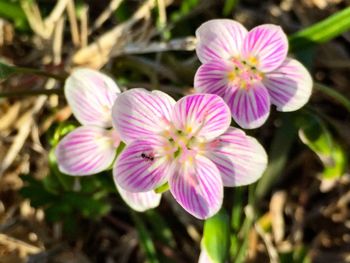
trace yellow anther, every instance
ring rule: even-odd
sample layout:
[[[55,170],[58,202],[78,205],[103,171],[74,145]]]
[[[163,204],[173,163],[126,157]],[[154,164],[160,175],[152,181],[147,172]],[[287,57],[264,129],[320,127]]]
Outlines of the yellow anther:
[[[187,126],[185,130],[187,133],[191,133],[192,131],[193,130],[191,126]]]
[[[236,73],[233,71],[232,71],[228,73],[228,77],[227,75],[229,81],[234,81],[236,77]]]
[[[258,59],[254,56],[250,56],[248,59],[249,64],[254,66],[258,64]]]

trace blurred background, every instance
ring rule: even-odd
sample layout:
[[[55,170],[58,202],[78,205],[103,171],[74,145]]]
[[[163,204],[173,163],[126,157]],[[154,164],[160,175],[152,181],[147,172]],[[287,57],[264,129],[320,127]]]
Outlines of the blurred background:
[[[200,64],[195,53],[195,30],[201,23],[214,18],[228,18],[237,20],[249,29],[263,23],[279,24],[290,37],[290,56],[296,57],[308,68],[314,79],[314,89],[310,102],[301,110],[291,113],[281,113],[273,109],[268,120],[262,128],[248,132],[263,144],[269,155],[269,165],[266,172],[257,184],[249,187],[226,188],[224,206],[219,222],[205,223],[204,233],[207,239],[214,238],[223,228],[225,237],[217,242],[227,248],[227,262],[350,262],[350,180],[348,166],[350,139],[350,1],[344,0],[147,0],[78,0],[0,0],[0,263],[35,262],[77,263],[94,262],[122,263],[157,262],[197,262],[200,253],[204,222],[189,215],[165,192],[159,208],[143,213],[133,212],[121,199],[115,189],[110,171],[84,178],[75,178],[59,173],[52,150],[62,136],[78,125],[63,95],[64,80],[74,67],[88,67],[101,70],[111,76],[123,90],[138,87],[162,90],[177,99],[193,91],[193,76]]]

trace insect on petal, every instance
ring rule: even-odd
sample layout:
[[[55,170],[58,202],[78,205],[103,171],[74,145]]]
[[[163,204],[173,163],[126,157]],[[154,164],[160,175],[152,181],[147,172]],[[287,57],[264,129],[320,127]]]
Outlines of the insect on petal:
[[[239,23],[235,21],[227,19],[215,19],[204,23],[196,30],[197,45],[196,49],[197,55],[202,63],[206,63],[212,60],[224,59],[225,60],[235,56],[238,56],[241,50],[245,36],[247,35],[247,30]]]
[[[240,186],[250,184],[254,182],[260,178],[265,170],[267,165],[267,155],[264,149],[257,140],[247,135],[241,130],[236,128],[230,127],[226,132],[217,139],[208,144],[207,150],[205,154],[207,158],[214,162],[221,174],[224,186],[232,187],[235,186]]]
[[[170,176],[169,181],[170,191],[179,204],[188,212],[199,219],[206,219],[214,215],[221,207],[223,199],[223,186],[221,177],[218,169],[212,161],[205,157],[197,154],[192,161],[182,163],[178,162],[174,164],[173,174]]]
[[[90,175],[98,173],[107,169],[112,163],[114,159],[117,145],[119,141],[115,142],[111,136],[111,132],[107,131],[102,128],[90,126],[81,126],[71,132],[60,141],[55,151],[57,159],[59,170],[64,173],[71,175]]]
[[[312,89],[312,79],[309,73],[303,65],[298,61],[293,59],[287,58],[280,67],[273,71],[266,74],[266,77],[264,81],[264,84],[268,90],[271,98],[271,103],[277,106],[277,110],[282,111],[293,111],[298,109],[305,105],[309,99],[311,95]]]
[[[146,192],[152,190],[165,183],[170,173],[171,160],[165,154],[158,154],[161,150],[163,143],[160,138],[150,138],[147,141],[139,140],[134,141],[128,145],[126,147],[118,157],[113,170],[114,179],[117,185],[130,192]]]
[[[258,26],[249,31],[244,41],[243,50],[243,56],[248,62],[256,66],[260,71],[265,72],[269,72],[279,67],[286,58],[288,50],[288,41],[286,35],[280,27],[275,25],[269,24]]]
[[[73,114],[82,125],[91,125],[101,127],[112,127],[111,118],[111,109],[116,98],[120,90],[113,80],[107,76],[97,71],[89,69],[77,69],[70,75],[66,81],[64,89],[65,95],[69,105],[71,106]]]

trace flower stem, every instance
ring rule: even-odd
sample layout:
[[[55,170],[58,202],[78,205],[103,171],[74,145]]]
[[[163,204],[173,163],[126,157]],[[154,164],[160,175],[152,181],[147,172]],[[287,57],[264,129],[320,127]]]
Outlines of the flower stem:
[[[156,250],[150,234],[145,225],[142,219],[136,212],[132,211],[131,210],[131,215],[136,226],[138,232],[140,244],[145,252],[146,255],[149,263],[159,263],[159,261],[157,258]]]
[[[245,208],[245,219],[243,223],[241,228],[241,232],[243,236],[243,240],[238,250],[237,255],[235,258],[234,262],[237,263],[241,263],[245,262],[247,251],[249,238],[249,234],[251,230],[251,228],[254,222],[255,214],[254,204],[255,202],[255,185],[250,185],[248,188],[248,204]]]
[[[315,89],[331,97],[343,106],[350,112],[350,100],[346,97],[334,89],[331,88],[319,83],[315,83],[314,86]]]
[[[0,98],[18,97],[23,96],[31,96],[44,95],[61,94],[63,93],[63,89],[59,88],[55,89],[51,89],[25,90],[18,91],[0,92]]]
[[[167,181],[166,183],[165,183],[162,185],[156,188],[155,191],[157,193],[161,193],[165,192],[169,190],[169,185]]]
[[[28,68],[24,67],[15,67],[16,73],[32,74],[41,76],[49,78],[53,78],[60,81],[64,81],[66,78],[66,76],[60,75],[58,75],[50,73],[37,69]]]

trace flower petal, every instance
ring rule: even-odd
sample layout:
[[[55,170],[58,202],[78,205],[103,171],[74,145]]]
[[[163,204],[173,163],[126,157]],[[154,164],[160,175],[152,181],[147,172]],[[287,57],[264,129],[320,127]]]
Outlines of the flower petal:
[[[230,124],[231,119],[230,115],[230,111],[223,99],[217,95],[207,94],[195,94],[193,95],[189,95],[184,97],[177,102],[174,108],[173,120],[175,127],[189,135],[192,134],[205,139],[208,140],[212,139],[220,135],[226,131]]]
[[[156,91],[150,92],[143,89],[132,89],[121,94],[116,101],[112,110],[113,126],[119,131],[122,141],[129,143],[135,139],[146,138],[153,136],[165,130],[169,122],[175,100],[168,95],[160,91]]]
[[[280,67],[273,71],[266,74],[266,78],[264,80],[264,84],[268,90],[271,99],[271,103],[277,106],[277,110],[282,111],[293,111],[298,109],[305,105],[309,99],[311,95],[312,89],[312,79],[309,73],[303,65],[298,61],[293,59],[287,58]]]
[[[229,84],[228,75],[233,69],[233,63],[223,60],[213,60],[200,66],[195,75],[194,82],[194,86],[197,92],[213,94],[223,97]]]
[[[73,114],[82,125],[91,125],[101,127],[111,127],[111,109],[116,98],[120,90],[113,80],[107,76],[97,71],[89,69],[77,69],[70,75],[66,81],[64,91],[67,100],[72,109]]]
[[[237,88],[227,89],[227,91],[224,98],[231,110],[232,116],[236,123],[243,128],[248,129],[253,129],[262,126],[267,119],[269,115],[270,109],[270,100],[268,92],[266,88],[259,82],[255,82],[253,85],[246,88]]]
[[[141,140],[136,140],[127,145],[126,147],[118,157],[114,167],[113,173],[115,182],[127,191],[132,192],[146,192],[154,189],[165,183],[170,173],[171,160],[166,155],[162,153],[162,150],[164,143],[161,138],[155,138],[151,137],[147,141]]]
[[[64,173],[71,175],[88,175],[95,174],[107,169],[112,163],[114,159],[118,142],[115,142],[111,136],[111,131],[108,131],[102,128],[91,126],[82,126],[69,133],[59,143],[55,151],[57,159],[59,170]]]
[[[222,177],[224,186],[232,187],[233,186],[240,186],[250,184],[254,182],[260,178],[265,170],[267,165],[267,155],[264,149],[257,140],[247,135],[241,130],[236,128],[230,127],[226,132],[217,139],[208,144],[205,155],[216,165],[220,172]]]
[[[206,63],[212,60],[223,59],[228,59],[234,56],[238,56],[241,50],[241,46],[243,45],[243,40],[247,34],[247,30],[239,23],[235,21],[227,19],[213,19],[202,24],[196,31],[197,45],[196,49],[197,55],[202,63]]]
[[[120,187],[117,183],[116,185],[117,189],[120,195],[127,205],[129,206],[134,210],[139,212],[143,212],[149,209],[155,208],[159,205],[161,198],[161,194],[156,193],[153,191],[143,192],[137,193],[129,192]]]
[[[258,26],[249,31],[247,36],[244,41],[243,49],[242,53],[244,58],[248,60],[248,63],[256,64],[258,69],[263,72],[269,72],[275,69],[282,64],[285,59],[287,55],[288,49],[288,41],[286,35],[280,27],[275,25],[269,24]]]
[[[207,252],[204,248],[202,248],[200,254],[199,258],[198,263],[214,263],[214,261],[210,259],[210,258]]]
[[[218,169],[212,161],[205,157],[200,155],[197,155],[191,160],[186,161],[182,163],[178,161],[174,165],[173,174],[170,176],[169,181],[170,191],[179,204],[188,212],[199,219],[206,219],[218,212],[221,207],[223,199],[223,186],[221,177]]]

